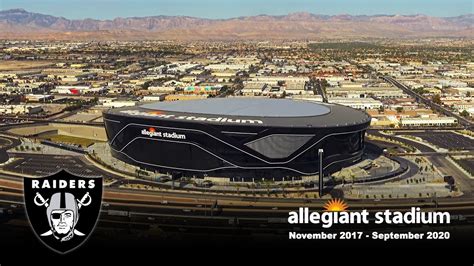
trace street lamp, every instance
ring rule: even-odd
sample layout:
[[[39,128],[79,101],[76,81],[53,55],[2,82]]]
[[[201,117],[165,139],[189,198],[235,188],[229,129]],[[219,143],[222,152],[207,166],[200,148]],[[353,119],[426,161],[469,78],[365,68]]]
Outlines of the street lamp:
[[[324,186],[323,181],[323,165],[322,167],[323,161],[323,154],[324,150],[322,149],[318,149],[319,165],[319,193],[320,199],[323,195],[323,188]]]

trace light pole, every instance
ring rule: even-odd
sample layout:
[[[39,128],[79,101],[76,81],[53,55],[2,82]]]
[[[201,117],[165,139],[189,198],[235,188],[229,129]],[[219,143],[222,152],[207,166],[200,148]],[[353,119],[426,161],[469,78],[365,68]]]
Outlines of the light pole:
[[[319,165],[319,193],[320,199],[323,195],[323,186],[324,188],[323,179],[323,165],[322,167],[323,161],[323,154],[324,150],[322,149],[318,149]]]

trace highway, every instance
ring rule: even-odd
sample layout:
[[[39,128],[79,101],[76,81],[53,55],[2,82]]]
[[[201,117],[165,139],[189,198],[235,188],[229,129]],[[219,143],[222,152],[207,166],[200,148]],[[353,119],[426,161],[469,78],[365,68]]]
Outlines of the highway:
[[[286,212],[296,208],[305,206],[318,209],[322,209],[328,199],[307,199],[303,197],[297,198],[281,198],[262,196],[254,196],[256,197],[242,195],[218,193],[213,194],[161,189],[152,191],[137,189],[129,189],[110,187],[104,187],[104,202],[114,205],[123,206],[132,206],[128,204],[134,204],[139,207],[151,207],[161,209],[175,209],[182,212],[184,207],[188,207],[195,210],[208,208],[214,204],[224,211],[235,212],[239,211],[261,213],[267,212],[272,213]],[[395,209],[404,209],[414,206],[434,207],[435,206],[431,199],[409,199],[389,199],[377,201],[369,200],[354,200],[346,199],[351,209],[363,209],[380,210],[388,208]],[[11,193],[9,200],[18,200],[22,201],[22,188],[23,184],[22,180],[16,179],[5,179],[2,173],[0,181],[0,195],[6,196],[5,193]],[[460,197],[456,198],[437,198],[438,208],[452,208],[461,207],[474,208],[474,197]]]
[[[12,128],[17,127],[20,125],[32,126],[36,123],[49,123],[66,124],[77,125],[98,126],[103,126],[103,122],[87,122],[71,121],[67,121],[59,120],[56,118],[24,118],[20,119],[25,121],[21,123],[9,124],[0,125],[1,130],[6,130]],[[19,118],[15,117],[2,117],[2,119],[9,120],[7,119],[15,120],[19,120]]]

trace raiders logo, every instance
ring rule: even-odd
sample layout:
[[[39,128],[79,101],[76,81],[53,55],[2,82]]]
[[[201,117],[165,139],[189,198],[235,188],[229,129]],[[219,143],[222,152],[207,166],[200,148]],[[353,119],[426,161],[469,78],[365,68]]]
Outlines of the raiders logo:
[[[24,178],[24,196],[27,215],[31,225],[35,233],[44,244],[53,250],[60,253],[66,253],[75,249],[85,242],[95,227],[100,211],[102,199],[102,177],[92,178],[77,176],[64,170],[62,170],[52,175],[41,178]]]

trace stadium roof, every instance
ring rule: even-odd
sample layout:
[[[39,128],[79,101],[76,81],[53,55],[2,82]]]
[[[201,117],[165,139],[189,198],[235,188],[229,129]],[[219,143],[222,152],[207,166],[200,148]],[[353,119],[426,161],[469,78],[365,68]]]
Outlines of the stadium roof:
[[[223,121],[215,121],[216,116],[234,120],[257,120],[262,122],[256,123],[235,123],[235,125],[273,126],[280,127],[313,127],[318,128],[350,126],[364,124],[370,122],[370,116],[365,112],[340,105],[298,100],[284,99],[254,98],[210,98],[206,99],[166,102],[158,102],[146,104],[139,106],[121,108],[108,110],[107,113],[125,116],[139,117],[162,120],[176,119],[194,121],[199,121],[211,124],[222,124]],[[227,125],[232,124],[227,121]]]
[[[293,117],[316,116],[323,115],[329,113],[331,109],[326,106],[314,102],[304,101],[297,101],[286,99],[271,99],[267,98],[263,99],[251,98],[209,98],[211,99],[185,101],[163,102],[159,102],[142,105],[141,108],[156,110],[202,114],[237,116],[264,117]]]

